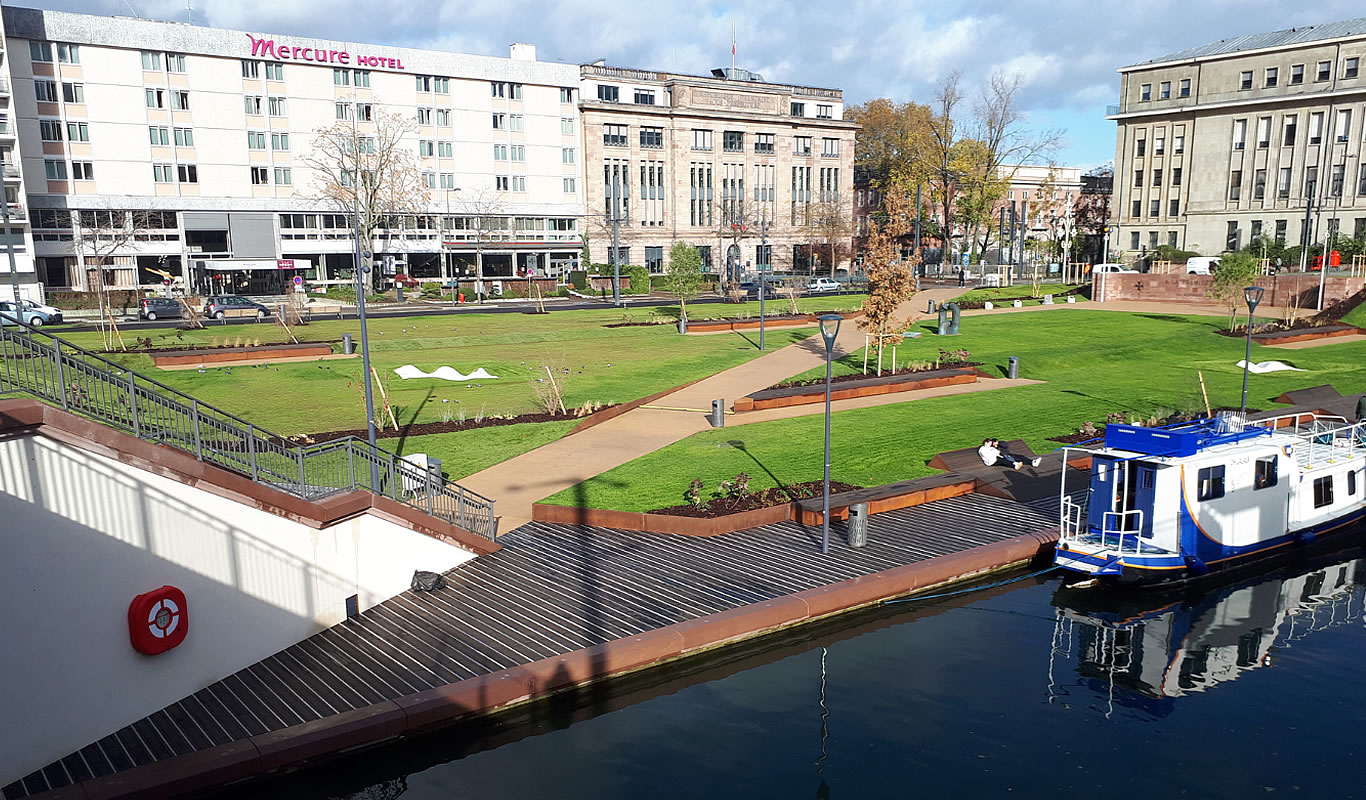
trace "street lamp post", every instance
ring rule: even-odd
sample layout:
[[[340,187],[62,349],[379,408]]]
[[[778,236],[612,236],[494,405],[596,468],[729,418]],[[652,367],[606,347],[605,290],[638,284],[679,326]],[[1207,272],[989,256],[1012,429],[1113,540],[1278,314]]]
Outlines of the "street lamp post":
[[[759,347],[760,351],[765,351],[765,308],[766,286],[766,275],[763,263],[757,263],[759,301],[761,314],[760,325]],[[760,220],[761,238],[760,252],[766,254],[768,221],[766,215]]]
[[[1246,346],[1245,353],[1241,408],[1242,414],[1246,416],[1249,367],[1250,369],[1250,352],[1253,317],[1255,309],[1262,299],[1264,292],[1264,287],[1253,286],[1244,288],[1244,299],[1248,306],[1249,312],[1246,334]]]
[[[829,514],[831,450],[831,367],[833,348],[843,318],[837,314],[827,314],[819,316],[820,332],[824,340],[827,358],[826,393],[825,406],[824,467],[822,513],[822,533],[821,554],[829,553]]]

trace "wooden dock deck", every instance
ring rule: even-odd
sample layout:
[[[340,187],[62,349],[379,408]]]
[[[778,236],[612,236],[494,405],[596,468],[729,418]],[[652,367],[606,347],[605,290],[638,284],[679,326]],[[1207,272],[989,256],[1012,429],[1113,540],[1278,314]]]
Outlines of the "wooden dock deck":
[[[1029,538],[1032,553],[1042,533],[1056,527],[1056,498],[1026,503],[973,494],[870,517],[868,545],[858,550],[845,545],[843,522],[833,526],[831,554],[819,554],[820,528],[787,522],[709,538],[641,533],[533,522],[499,539],[504,547],[447,573],[444,587],[432,592],[408,591],[224,679],[3,788],[7,800],[84,783],[89,797],[155,786],[155,771],[184,777],[186,757],[213,751],[218,759],[253,761],[237,777],[270,768],[264,743],[288,730],[389,703],[400,719],[381,739],[404,733],[402,699],[525,665],[762,604],[1011,540]]]

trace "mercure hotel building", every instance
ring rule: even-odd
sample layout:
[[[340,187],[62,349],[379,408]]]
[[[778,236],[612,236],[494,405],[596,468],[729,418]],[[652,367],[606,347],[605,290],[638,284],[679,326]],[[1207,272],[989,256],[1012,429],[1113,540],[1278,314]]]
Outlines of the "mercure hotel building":
[[[702,247],[708,267],[795,268],[814,265],[845,249],[829,245],[851,207],[855,124],[843,121],[841,91],[770,83],[742,70],[692,76],[538,60],[534,45],[513,43],[506,58],[210,28],[181,23],[5,7],[0,96],[0,154],[21,291],[149,288],[168,282],[191,293],[277,294],[301,278],[311,287],[353,280],[356,249],[348,201],[326,199],[330,172],[316,167],[325,129],[348,131],[363,152],[389,114],[403,120],[402,146],[412,153],[417,202],[385,217],[367,249],[382,268],[426,280],[500,279],[529,274],[558,275],[578,264],[587,238],[594,261],[607,262],[612,198],[618,199],[621,261],[663,271],[669,245],[680,238]]]
[[[533,45],[515,44],[504,58],[242,32],[166,22],[6,7],[3,11],[5,80],[0,105],[5,184],[25,285],[89,290],[98,275],[106,287],[131,288],[174,280],[190,291],[272,295],[300,276],[313,285],[353,277],[355,245],[347,207],[323,199],[324,173],[308,166],[319,130],[354,124],[362,150],[383,113],[410,120],[402,137],[414,155],[427,211],[387,217],[369,247],[378,262],[423,280],[472,276],[478,260],[488,278],[563,268],[578,259],[583,198],[577,65],[537,61]]]

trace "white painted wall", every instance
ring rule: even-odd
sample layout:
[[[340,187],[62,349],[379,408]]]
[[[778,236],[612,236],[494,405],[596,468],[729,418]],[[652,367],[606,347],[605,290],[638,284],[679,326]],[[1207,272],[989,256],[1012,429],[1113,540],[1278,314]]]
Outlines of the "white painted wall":
[[[362,610],[407,588],[414,570],[446,571],[472,558],[473,554],[367,514],[320,531],[42,436],[29,435],[0,441],[0,699],[0,786],[26,774],[345,618],[345,598],[357,593]],[[182,646],[158,656],[142,656],[130,646],[126,610],[134,596],[167,584],[181,588],[187,595],[190,631]]]

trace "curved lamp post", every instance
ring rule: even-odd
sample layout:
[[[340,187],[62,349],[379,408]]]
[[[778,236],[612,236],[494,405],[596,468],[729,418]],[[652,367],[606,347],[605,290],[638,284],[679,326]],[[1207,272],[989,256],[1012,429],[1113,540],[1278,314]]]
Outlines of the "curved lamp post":
[[[1261,302],[1264,292],[1264,288],[1259,286],[1252,286],[1244,288],[1244,299],[1248,306],[1249,312],[1246,334],[1246,344],[1242,392],[1241,413],[1246,416],[1248,379],[1250,365],[1251,327],[1253,320],[1253,314],[1257,305]]]
[[[831,366],[833,347],[843,318],[837,314],[826,314],[819,317],[820,332],[824,341],[827,358],[825,413],[824,464],[822,519],[822,535],[821,554],[829,553],[829,513],[831,449],[830,445],[831,421]]]

